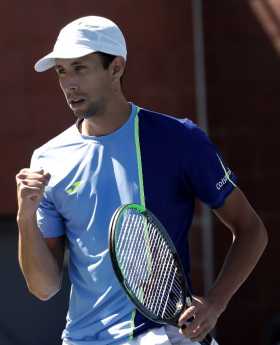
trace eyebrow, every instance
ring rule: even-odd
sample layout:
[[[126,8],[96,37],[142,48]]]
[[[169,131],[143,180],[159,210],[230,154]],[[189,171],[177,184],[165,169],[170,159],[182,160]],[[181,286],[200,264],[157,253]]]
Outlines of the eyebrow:
[[[79,61],[74,61],[70,64],[71,68],[73,66],[79,65],[84,63],[84,62],[77,60]],[[57,68],[63,68],[65,67],[59,64],[58,64],[54,67]]]
[[[73,66],[84,63],[84,62],[77,60],[79,61],[75,61],[71,63],[71,66]]]

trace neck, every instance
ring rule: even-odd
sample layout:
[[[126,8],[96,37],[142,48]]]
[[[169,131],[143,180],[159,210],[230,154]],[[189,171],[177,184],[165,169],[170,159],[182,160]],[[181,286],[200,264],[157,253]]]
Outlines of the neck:
[[[91,117],[83,120],[80,130],[83,135],[92,136],[103,136],[112,133],[122,126],[128,119],[130,115],[131,111],[131,105],[124,98],[117,101],[109,102],[105,106],[103,111],[98,113]]]

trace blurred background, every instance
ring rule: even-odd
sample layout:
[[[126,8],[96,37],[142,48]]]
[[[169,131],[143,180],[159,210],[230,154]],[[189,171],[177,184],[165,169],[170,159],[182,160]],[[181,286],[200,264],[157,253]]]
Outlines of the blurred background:
[[[248,280],[237,293],[218,323],[216,330],[216,336],[220,344],[277,345],[280,341],[280,313],[279,290],[280,286],[279,259],[280,240],[279,189],[280,166],[278,149],[279,117],[280,47],[280,0],[213,0],[209,1],[193,0],[163,0],[143,1],[119,0],[47,1],[43,2],[11,0],[0,2],[1,94],[1,106],[0,147],[2,160],[1,164],[0,235],[0,272],[1,276],[0,293],[0,345],[59,345],[61,332],[64,325],[68,301],[69,285],[66,274],[62,291],[49,302],[38,301],[28,293],[17,263],[17,244],[15,175],[20,168],[27,167],[33,150],[72,124],[75,119],[67,107],[53,71],[40,74],[34,72],[33,65],[35,61],[50,50],[61,27],[77,17],[93,14],[108,17],[119,24],[127,38],[128,50],[128,62],[125,80],[125,92],[129,100],[141,106],[180,117],[188,117],[204,128],[223,154],[225,160],[239,178],[239,184],[267,226],[270,237],[269,245],[262,259]],[[231,240],[230,235],[203,206],[199,206],[192,230],[193,274],[195,289],[199,294],[207,291],[220,267]]]

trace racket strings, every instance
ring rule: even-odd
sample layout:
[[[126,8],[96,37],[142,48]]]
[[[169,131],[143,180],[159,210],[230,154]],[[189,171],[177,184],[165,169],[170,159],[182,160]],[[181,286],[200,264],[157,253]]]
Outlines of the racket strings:
[[[157,253],[154,251],[152,254],[154,258],[153,263],[153,272],[147,292],[146,291],[147,298],[145,302],[146,307],[151,309],[155,314],[158,314],[155,309],[159,304],[158,299],[164,297],[161,292],[164,283],[166,283],[166,279],[165,279],[167,271],[166,262],[163,262],[163,257],[166,257],[168,254],[163,242],[159,242],[160,246],[157,249]],[[155,238],[154,245],[156,242],[157,238]],[[155,244],[153,248],[156,248]]]
[[[172,259],[164,242],[160,240],[158,232],[157,234],[154,227],[153,230],[154,230],[151,234],[151,238],[153,238],[153,242],[154,246],[153,249],[156,248],[157,252],[153,251],[152,256],[154,257],[153,264],[154,273],[153,276],[153,284],[150,284],[150,288],[147,294],[150,298],[147,302],[147,307],[149,304],[149,300],[154,301],[150,306],[153,311],[157,314],[159,313],[153,308],[156,308],[162,304],[158,302],[164,298],[164,293],[167,287],[169,280],[168,273],[172,274],[171,273],[173,262],[169,260]],[[160,246],[157,249],[156,245],[160,242]],[[155,232],[155,239],[153,237]]]
[[[152,257],[154,257],[153,263],[155,267],[154,268],[154,277],[156,285],[159,288],[153,292],[159,298],[154,300],[154,304],[158,304],[157,305],[162,307],[164,298],[167,294],[169,296],[172,292],[174,296],[179,300],[182,296],[181,297],[180,281],[179,283],[176,275],[177,271],[177,265],[174,259],[172,252],[170,252],[169,247],[159,231],[158,230],[157,225],[153,224],[152,220],[150,219],[152,231],[151,231],[150,235],[151,243],[152,241],[154,250],[156,247],[157,253],[152,250]],[[171,307],[167,303],[168,299],[166,299],[165,307]],[[159,248],[156,244],[160,243]],[[153,295],[148,293],[151,297]],[[159,300],[160,296],[162,298]]]
[[[137,246],[138,238],[140,233],[138,231],[134,239],[132,236],[129,236],[130,227],[132,226],[138,229],[141,226],[139,217],[137,217],[133,215],[130,223],[129,219],[126,219],[124,223],[124,228],[123,236],[118,238],[122,241],[119,242],[120,246],[118,250],[118,253],[122,254],[119,259],[119,261],[121,265],[120,266],[124,272],[132,273],[134,272],[133,267],[130,267],[130,265],[134,264],[133,254],[137,250]]]
[[[153,293],[148,294],[153,302],[150,306],[151,309],[154,314],[159,315],[163,318],[167,317],[171,317],[178,308],[178,301],[182,298],[179,287],[180,287],[176,278],[177,266],[172,255],[170,253],[164,242],[162,242],[164,247],[162,251],[159,250],[159,254],[155,263],[158,270],[155,273],[154,284],[157,286]],[[175,303],[169,297],[173,294],[173,300]],[[160,238],[156,238],[157,242]]]
[[[116,246],[118,254],[117,258],[127,285],[130,291],[153,314],[162,318],[170,318],[182,310],[183,304],[182,284],[181,277],[178,273],[177,263],[173,256],[165,239],[161,234],[157,226],[151,219],[147,219],[142,215],[129,210],[122,218],[118,227],[118,233]]]
[[[118,260],[121,268],[126,278],[127,282],[133,282],[131,287],[134,291],[137,287],[141,287],[141,283],[146,280],[149,273],[148,271],[143,271],[143,267],[147,266],[144,262],[146,258],[144,254],[145,247],[145,243],[141,238],[142,235],[143,225],[141,222],[141,218],[136,216],[137,215],[132,215],[131,219],[125,219],[123,226],[123,231],[122,236],[119,236],[117,244],[117,251],[119,254]],[[131,226],[136,230],[134,236],[130,236],[129,230],[130,232]],[[142,274],[139,275],[138,272],[141,272],[141,266],[142,268]],[[140,258],[139,260],[135,260],[136,256]],[[133,258],[132,253],[135,253]]]

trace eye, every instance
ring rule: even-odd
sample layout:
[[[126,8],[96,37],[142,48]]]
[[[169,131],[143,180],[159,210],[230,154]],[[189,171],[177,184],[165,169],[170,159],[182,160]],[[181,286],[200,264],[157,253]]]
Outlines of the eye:
[[[76,65],[75,67],[75,71],[77,71],[78,72],[83,70],[86,69],[86,66],[82,65]]]
[[[62,68],[58,68],[60,67],[56,68],[56,72],[58,76],[59,74],[59,76],[65,74],[65,70]]]

